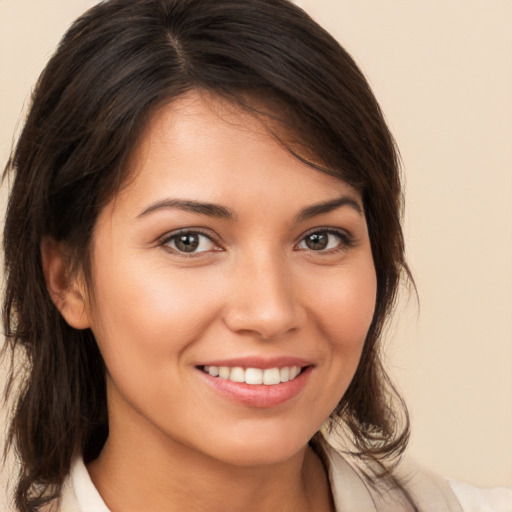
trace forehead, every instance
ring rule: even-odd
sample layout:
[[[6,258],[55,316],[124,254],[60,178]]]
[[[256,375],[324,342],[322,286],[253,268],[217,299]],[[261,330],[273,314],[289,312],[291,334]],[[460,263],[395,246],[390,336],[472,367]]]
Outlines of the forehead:
[[[278,125],[267,116],[262,118],[231,102],[212,94],[193,90],[174,101],[157,109],[150,118],[130,159],[129,165],[130,179],[121,193],[141,196],[170,194],[192,199],[211,200],[217,202],[241,203],[251,199],[260,200],[281,194],[296,198],[297,202],[303,201],[310,202],[338,197],[340,193],[350,192],[359,198],[357,191],[341,180],[317,170],[295,156],[281,141],[290,138]]]

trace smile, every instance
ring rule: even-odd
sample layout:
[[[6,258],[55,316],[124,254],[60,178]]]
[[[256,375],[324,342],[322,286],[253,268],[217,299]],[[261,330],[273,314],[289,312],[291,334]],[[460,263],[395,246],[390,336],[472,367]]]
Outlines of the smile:
[[[245,383],[251,385],[265,385],[272,386],[291,381],[297,377],[301,372],[303,368],[299,366],[290,366],[269,368],[265,369],[257,368],[249,368],[221,366],[215,366],[204,366],[200,369],[211,376],[229,380],[238,383]]]

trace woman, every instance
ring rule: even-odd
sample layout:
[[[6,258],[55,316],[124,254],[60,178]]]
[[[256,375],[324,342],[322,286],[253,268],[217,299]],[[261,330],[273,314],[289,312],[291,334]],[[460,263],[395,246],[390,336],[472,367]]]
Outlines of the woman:
[[[71,27],[39,80],[27,121],[7,170],[14,175],[4,236],[7,280],[4,320],[9,347],[26,351],[29,368],[19,395],[10,435],[22,462],[15,500],[18,510],[185,510],[462,510],[456,495],[444,481],[417,470],[394,470],[408,440],[407,412],[379,364],[379,337],[402,275],[407,276],[400,222],[400,183],[394,143],[365,79],[345,51],[301,11],[286,1],[168,0],[110,0],[90,10]],[[323,435],[331,430],[343,437],[345,458],[328,445]]]

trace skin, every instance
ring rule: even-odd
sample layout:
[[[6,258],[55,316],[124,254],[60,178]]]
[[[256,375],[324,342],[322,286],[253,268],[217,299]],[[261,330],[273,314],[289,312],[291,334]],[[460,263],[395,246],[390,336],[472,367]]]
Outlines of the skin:
[[[50,288],[67,290],[60,307],[70,325],[93,330],[106,363],[110,435],[99,458],[87,467],[94,483],[111,511],[207,510],[211,511],[334,510],[324,467],[307,444],[343,396],[355,372],[375,307],[376,278],[360,194],[342,181],[315,170],[290,155],[269,134],[259,121],[219,98],[193,91],[157,111],[149,122],[130,161],[131,178],[99,215],[92,244],[92,287],[79,280],[64,284],[58,250],[45,252],[45,268]],[[296,396],[275,407],[252,407],[227,398],[210,386],[197,366],[208,361],[250,356],[263,358],[285,356],[302,358],[311,364],[307,381]],[[233,212],[231,219],[160,205],[169,198],[214,203]],[[202,231],[201,252],[185,257],[169,237],[183,229]],[[302,209],[341,198],[348,199],[348,203],[307,218],[296,218]],[[306,245],[307,234],[323,232],[329,243],[327,249],[313,250]],[[326,228],[342,233],[325,235]]]

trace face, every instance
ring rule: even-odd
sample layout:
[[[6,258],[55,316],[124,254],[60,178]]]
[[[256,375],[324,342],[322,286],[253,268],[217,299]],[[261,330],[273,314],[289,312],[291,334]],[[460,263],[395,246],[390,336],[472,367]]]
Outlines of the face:
[[[241,465],[269,464],[286,459],[303,448],[336,406],[354,375],[374,310],[376,291],[376,278],[360,194],[345,183],[313,169],[293,157],[269,135],[259,121],[217,98],[192,92],[159,110],[151,119],[131,160],[132,178],[100,214],[93,237],[91,302],[88,307],[88,319],[106,363],[111,436],[116,436],[116,428],[136,432],[141,445],[156,437],[168,446],[177,445],[221,461]]]

